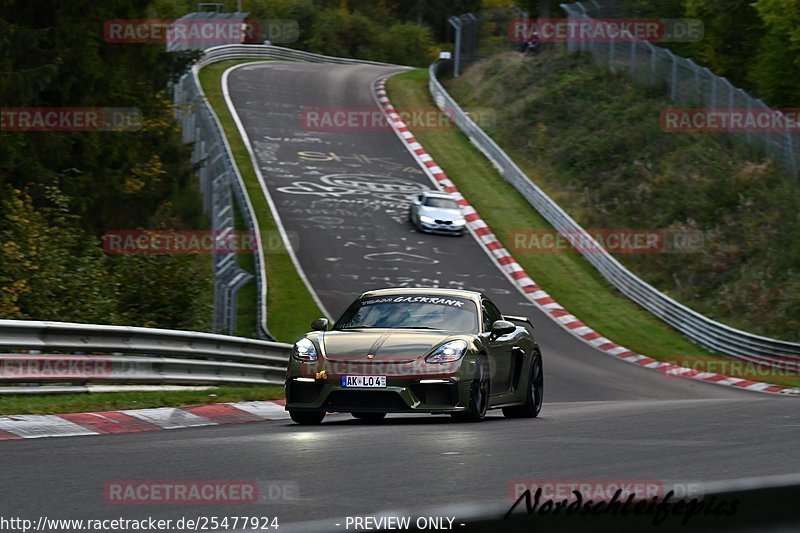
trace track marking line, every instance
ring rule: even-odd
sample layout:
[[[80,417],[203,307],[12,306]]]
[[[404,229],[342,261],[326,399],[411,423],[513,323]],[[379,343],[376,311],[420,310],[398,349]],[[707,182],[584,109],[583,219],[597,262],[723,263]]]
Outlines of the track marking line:
[[[24,415],[0,416],[0,441],[50,437],[122,434],[161,430],[245,423],[287,419],[290,415],[285,410],[285,402],[281,400],[196,405],[172,408],[172,407],[81,413],[69,413],[54,415]]]
[[[57,415],[15,415],[0,417],[0,430],[6,433],[10,433],[26,439],[47,437],[54,436],[70,436],[93,435],[99,434],[96,431],[88,429],[82,426],[62,418]]]
[[[194,427],[208,425],[216,425],[216,423],[187,411],[179,408],[165,407],[160,408],[155,408],[135,410],[123,410],[121,412],[129,415],[164,429],[173,429],[187,427]]]

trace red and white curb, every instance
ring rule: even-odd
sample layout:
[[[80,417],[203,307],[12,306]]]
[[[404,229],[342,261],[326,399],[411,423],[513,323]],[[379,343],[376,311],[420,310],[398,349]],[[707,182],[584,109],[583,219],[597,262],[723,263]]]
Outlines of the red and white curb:
[[[0,417],[0,440],[11,440],[50,437],[95,435],[106,434],[120,434],[204,426],[209,426],[289,419],[284,400],[210,404],[172,408],[172,407],[48,415],[16,415]]]
[[[668,376],[676,376],[754,391],[784,395],[800,396],[800,389],[728,376],[711,372],[705,372],[657,360],[634,352],[610,340],[586,325],[559,304],[530,277],[505,248],[477,212],[459,192],[453,183],[420,144],[398,114],[388,98],[385,88],[386,77],[376,81],[374,85],[375,96],[386,114],[390,125],[425,172],[440,189],[452,194],[461,206],[470,230],[499,267],[524,295],[530,301],[572,335],[602,352],[629,363],[656,370]]]

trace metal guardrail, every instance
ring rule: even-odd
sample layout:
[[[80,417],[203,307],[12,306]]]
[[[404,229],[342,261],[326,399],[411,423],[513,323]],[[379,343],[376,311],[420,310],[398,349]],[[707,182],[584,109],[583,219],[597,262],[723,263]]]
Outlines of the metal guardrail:
[[[234,230],[234,197],[246,228],[255,234],[257,250],[262,250],[262,238],[255,212],[247,194],[244,181],[234,161],[231,149],[219,119],[207,101],[199,80],[199,71],[205,66],[221,61],[247,59],[268,59],[341,64],[364,64],[386,66],[397,66],[375,62],[326,56],[281,47],[265,45],[222,45],[208,49],[192,69],[175,84],[173,101],[176,107],[176,113],[183,131],[183,142],[195,144],[191,161],[199,166],[198,174],[204,197],[204,207],[210,215],[215,235],[223,235]],[[215,288],[214,317],[214,330],[234,334],[236,325],[236,293],[252,276],[237,266],[235,254],[214,253]],[[257,305],[257,326],[259,337],[271,339],[267,324],[267,280],[262,253],[254,253],[258,300]]]
[[[581,247],[581,252],[585,259],[597,269],[609,283],[631,299],[679,331],[694,342],[713,351],[732,356],[769,355],[783,357],[800,355],[800,343],[784,341],[761,336],[736,329],[715,321],[691,309],[662,293],[632,273],[607,252],[568,214],[530,179],[516,164],[459,106],[437,79],[439,72],[448,61],[438,61],[430,66],[429,90],[437,106],[454,120],[459,129],[480,149],[498,170],[555,229],[567,235],[578,237],[590,245]]]
[[[402,67],[402,65],[396,65],[378,62],[356,59],[344,58],[324,55],[271,45],[223,45],[208,49],[197,64],[201,68],[211,63],[228,60],[245,59],[272,59],[322,63],[347,64],[360,64],[395,67]]]
[[[203,197],[204,210],[209,214],[213,235],[221,237],[235,231],[235,197],[244,226],[255,235],[257,246],[260,251],[261,241],[252,207],[239,182],[238,172],[232,161],[231,152],[217,118],[206,101],[201,87],[194,71],[182,77],[174,87],[174,101],[177,118],[182,127],[182,140],[186,143],[193,143],[191,162],[198,166],[198,177]],[[219,253],[215,250],[212,257],[215,283],[213,327],[216,332],[235,334],[237,309],[236,295],[239,289],[254,276],[237,265],[238,254]],[[254,253],[255,270],[261,274],[256,276],[260,301],[265,301],[266,285],[260,253]],[[258,335],[264,338],[271,338],[260,304],[257,319]]]
[[[283,384],[291,348],[290,344],[205,333],[120,326],[13,320],[0,320],[0,351],[19,349],[41,352],[79,352],[93,355],[35,354],[0,354],[0,383],[66,383],[75,384],[97,383],[215,384]]]
[[[116,352],[135,353],[155,353],[163,355],[194,357],[200,355],[210,358],[256,362],[287,362],[289,344],[198,332],[150,328],[41,321],[13,320],[0,320],[0,350],[21,349],[45,351],[92,351],[106,353]]]
[[[286,367],[216,361],[154,357],[127,356],[39,355],[25,355],[3,354],[0,358],[0,381],[5,382],[27,383],[34,379],[37,383],[68,382],[72,383],[91,382],[183,384],[282,384]]]

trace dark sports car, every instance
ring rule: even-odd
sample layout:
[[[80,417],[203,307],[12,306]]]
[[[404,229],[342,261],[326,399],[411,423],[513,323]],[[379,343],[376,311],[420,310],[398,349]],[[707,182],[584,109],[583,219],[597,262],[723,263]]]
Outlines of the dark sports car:
[[[458,421],[481,421],[488,409],[501,408],[506,417],[537,417],[542,406],[543,390],[542,356],[537,344],[529,331],[530,323],[525,317],[504,316],[488,298],[480,293],[465,290],[395,288],[367,292],[358,297],[329,331],[327,319],[319,319],[312,324],[313,330],[295,342],[289,364],[286,381],[286,407],[295,423],[319,424],[327,412],[348,412],[366,421],[378,421],[388,413],[424,412],[450,415]]]

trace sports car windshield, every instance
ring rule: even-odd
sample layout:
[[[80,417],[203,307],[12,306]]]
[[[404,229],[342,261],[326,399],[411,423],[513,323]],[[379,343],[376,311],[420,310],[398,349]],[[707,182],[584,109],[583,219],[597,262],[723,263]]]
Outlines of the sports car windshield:
[[[425,201],[425,206],[429,207],[433,207],[447,209],[459,209],[458,204],[454,200],[446,198],[428,197]]]
[[[333,328],[338,330],[364,328],[426,329],[467,332],[474,332],[478,330],[477,308],[471,300],[459,298],[421,295],[394,295],[389,297],[367,298],[356,301],[342,316]]]

